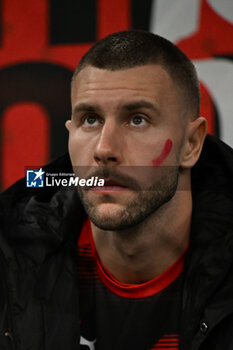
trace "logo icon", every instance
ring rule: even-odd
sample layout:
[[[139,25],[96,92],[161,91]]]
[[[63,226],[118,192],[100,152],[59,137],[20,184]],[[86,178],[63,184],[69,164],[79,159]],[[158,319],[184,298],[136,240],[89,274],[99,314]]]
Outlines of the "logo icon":
[[[44,187],[44,172],[41,167],[39,170],[27,170],[26,173],[26,186],[28,187],[32,187],[36,188],[40,187]]]

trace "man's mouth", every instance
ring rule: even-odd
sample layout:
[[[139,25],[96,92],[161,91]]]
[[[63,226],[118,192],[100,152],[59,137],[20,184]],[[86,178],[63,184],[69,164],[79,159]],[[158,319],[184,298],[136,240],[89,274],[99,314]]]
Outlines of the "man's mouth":
[[[128,190],[129,188],[125,186],[125,185],[114,180],[109,179],[105,179],[107,180],[104,180],[104,186],[96,186],[91,188],[92,191],[100,193],[110,193],[124,191]]]

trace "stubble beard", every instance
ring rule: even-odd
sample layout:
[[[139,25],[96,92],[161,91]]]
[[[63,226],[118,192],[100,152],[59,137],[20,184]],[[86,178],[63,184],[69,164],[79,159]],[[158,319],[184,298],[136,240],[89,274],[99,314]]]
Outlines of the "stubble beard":
[[[106,213],[106,215],[100,213],[93,203],[88,198],[82,189],[78,188],[78,194],[89,218],[97,227],[103,230],[107,230],[116,231],[128,229],[141,223],[148,217],[159,210],[163,205],[171,200],[177,191],[179,174],[178,166],[175,166],[170,169],[168,176],[164,176],[158,180],[147,189],[143,190],[134,191],[135,198],[130,201],[122,208],[117,208],[117,210]]]

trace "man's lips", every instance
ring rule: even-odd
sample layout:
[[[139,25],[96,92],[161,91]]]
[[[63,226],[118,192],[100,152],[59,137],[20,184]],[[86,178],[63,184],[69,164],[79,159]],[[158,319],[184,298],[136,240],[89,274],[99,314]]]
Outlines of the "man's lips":
[[[125,185],[113,180],[105,180],[104,182],[104,186],[96,186],[91,188],[91,190],[99,193],[114,192],[124,191],[129,189],[129,188],[125,186]]]

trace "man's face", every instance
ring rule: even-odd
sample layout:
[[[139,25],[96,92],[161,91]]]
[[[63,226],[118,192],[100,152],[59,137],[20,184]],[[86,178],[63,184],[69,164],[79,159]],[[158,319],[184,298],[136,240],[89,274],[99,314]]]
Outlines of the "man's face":
[[[77,76],[73,84],[72,93],[72,119],[66,123],[69,133],[69,152],[76,176],[83,177],[97,176],[105,178],[106,182],[103,188],[93,187],[88,189],[78,188],[79,195],[90,218],[96,226],[108,230],[116,230],[128,228],[141,222],[173,197],[176,191],[179,174],[178,170],[180,154],[183,138],[182,124],[180,114],[181,107],[177,88],[167,72],[159,65],[150,64],[123,70],[111,71],[88,66],[83,69]]]

